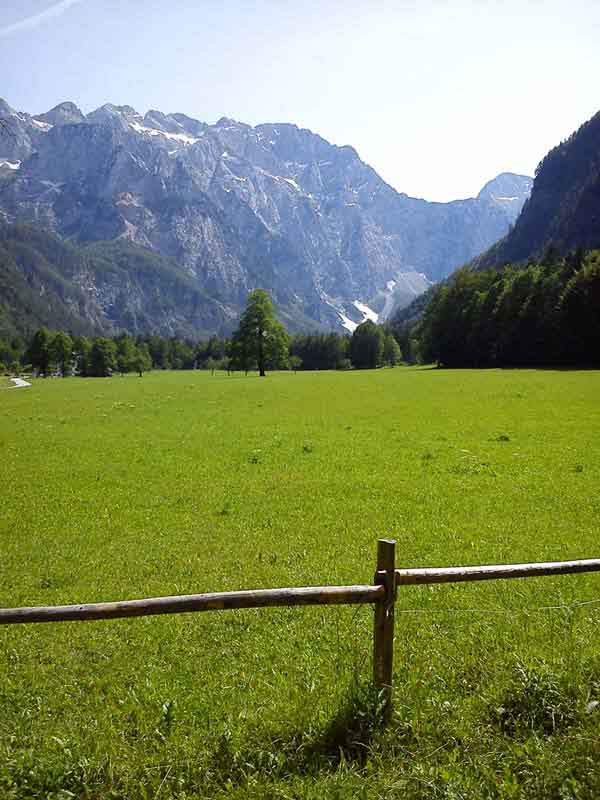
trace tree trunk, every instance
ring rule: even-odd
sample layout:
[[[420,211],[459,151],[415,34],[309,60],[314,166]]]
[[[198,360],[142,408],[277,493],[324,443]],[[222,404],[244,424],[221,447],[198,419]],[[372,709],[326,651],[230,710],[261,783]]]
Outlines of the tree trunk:
[[[265,369],[264,346],[263,331],[262,327],[259,327],[258,334],[258,358],[259,376],[262,377],[266,376]]]

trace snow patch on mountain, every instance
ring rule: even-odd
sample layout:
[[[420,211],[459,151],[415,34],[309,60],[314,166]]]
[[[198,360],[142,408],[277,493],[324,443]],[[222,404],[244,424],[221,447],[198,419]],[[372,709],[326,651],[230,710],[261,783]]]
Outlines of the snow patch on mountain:
[[[163,137],[170,140],[180,142],[186,145],[192,145],[198,142],[199,138],[194,137],[184,134],[177,134],[150,128],[134,121],[128,123],[130,128],[132,128],[136,133]]]
[[[355,331],[359,323],[357,323],[348,318],[343,312],[337,311],[341,321],[343,327],[347,329],[351,334]]]
[[[349,318],[345,312],[343,305],[338,302],[335,302],[325,294],[321,292],[321,299],[323,303],[333,309],[338,317],[341,324],[349,333],[353,333],[358,326],[358,323]]]
[[[363,318],[362,322],[369,320],[375,323],[378,323],[379,315],[365,304],[355,299],[353,302],[354,307],[363,314]]]
[[[31,119],[31,123],[36,127],[41,130],[45,132],[47,132],[53,128],[54,126],[51,124],[40,121],[35,119]]]
[[[202,291],[218,294],[233,316],[239,311],[249,285],[267,285],[276,304],[287,312],[293,329],[319,328],[350,332],[367,319],[380,324],[431,284],[417,269],[436,281],[504,234],[524,201],[526,178],[504,174],[482,189],[482,199],[433,205],[395,192],[349,147],[339,148],[305,129],[286,123],[253,127],[223,117],[215,126],[188,117],[151,110],[143,116],[129,106],[106,105],[85,116],[72,104],[65,103],[36,118],[16,115],[0,100],[0,117],[15,135],[2,138],[0,165],[0,213],[46,223],[59,234],[86,242],[123,237],[175,259]],[[213,332],[224,317],[206,315],[194,322]],[[81,203],[81,188],[88,199]]]
[[[301,189],[294,179],[284,177],[283,180],[287,182],[289,184],[295,189],[299,192],[301,192]]]

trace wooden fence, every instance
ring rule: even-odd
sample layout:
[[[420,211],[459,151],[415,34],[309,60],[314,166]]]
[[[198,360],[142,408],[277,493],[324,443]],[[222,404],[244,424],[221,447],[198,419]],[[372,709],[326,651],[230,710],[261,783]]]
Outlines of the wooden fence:
[[[375,685],[384,695],[386,716],[391,712],[394,632],[394,612],[398,586],[518,578],[600,571],[600,559],[501,565],[489,565],[437,568],[397,569],[395,563],[395,544],[393,540],[382,539],[378,541],[376,569],[373,584],[361,585],[266,589],[173,596],[122,601],[61,606],[47,606],[0,609],[0,625],[70,621],[86,621],[166,614],[235,609],[309,605],[374,604],[373,680]]]

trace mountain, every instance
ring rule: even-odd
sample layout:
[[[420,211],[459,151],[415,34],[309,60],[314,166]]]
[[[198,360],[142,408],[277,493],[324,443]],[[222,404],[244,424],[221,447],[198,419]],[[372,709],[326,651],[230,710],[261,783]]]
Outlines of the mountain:
[[[538,167],[530,196],[512,230],[499,242],[475,261],[475,265],[480,268],[501,266],[507,263],[517,263],[541,256],[549,247],[562,254],[578,248],[587,250],[600,247],[600,112],[581,127],[568,139],[549,152]]]
[[[15,336],[27,336],[41,326],[70,331],[78,335],[104,331],[103,327],[99,326],[85,314],[85,295],[75,285],[64,279],[36,246],[28,241],[28,237],[17,237],[15,241],[7,235],[7,226],[0,226],[0,339],[10,340]],[[55,244],[60,248],[61,242],[57,239]],[[27,233],[38,234],[34,230]]]
[[[398,193],[362,162],[353,147],[332,145],[316,134],[289,124],[266,124],[253,127],[224,117],[212,126],[183,115],[150,111],[143,116],[130,107],[107,104],[85,116],[73,103],[62,103],[47,113],[34,116],[16,111],[0,100],[0,212],[8,222],[22,221],[37,224],[66,239],[85,245],[96,242],[132,242],[174,262],[203,297],[210,298],[190,324],[213,330],[217,306],[220,325],[234,324],[250,290],[259,286],[270,291],[285,323],[297,330],[318,327],[351,330],[365,318],[382,319],[502,237],[516,218],[530,190],[531,179],[505,173],[486,185],[477,198],[434,204]]]
[[[433,288],[394,314],[390,321],[407,354],[417,340],[419,353],[413,348],[412,355],[435,360],[448,366],[492,366],[546,364],[597,365],[600,333],[600,117],[599,113],[546,155],[537,169],[530,196],[514,226],[504,238],[450,277],[443,285]],[[483,187],[486,194],[510,196],[512,182],[503,180],[494,187]]]
[[[482,188],[477,197],[481,201],[487,201],[507,210],[508,214],[515,220],[519,215],[527,198],[529,197],[533,183],[532,178],[511,173],[502,173],[495,178],[491,180]]]
[[[230,329],[234,321],[229,312],[221,304],[205,295],[190,276],[172,260],[126,241],[100,242],[82,246],[67,241],[31,225],[0,223],[0,338],[9,338],[16,334],[29,334],[40,326],[71,331],[76,334],[114,333],[123,328],[133,333],[157,333],[167,336],[196,337]]]

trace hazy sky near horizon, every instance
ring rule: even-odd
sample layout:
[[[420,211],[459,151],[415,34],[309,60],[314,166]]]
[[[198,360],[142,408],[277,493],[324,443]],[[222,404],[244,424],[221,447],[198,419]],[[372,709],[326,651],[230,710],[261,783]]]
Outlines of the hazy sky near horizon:
[[[38,114],[65,100],[72,100],[86,113],[107,102],[132,105],[142,113],[150,109],[184,113],[210,123],[225,115],[253,125],[265,122],[291,122],[310,129],[337,145],[349,144],[395,188],[410,195],[442,201],[475,195],[487,180],[504,170],[530,175],[546,152],[600,109],[600,94],[596,83],[600,70],[600,2],[596,0],[458,0],[371,0],[252,0],[0,0],[0,96],[16,109]]]

